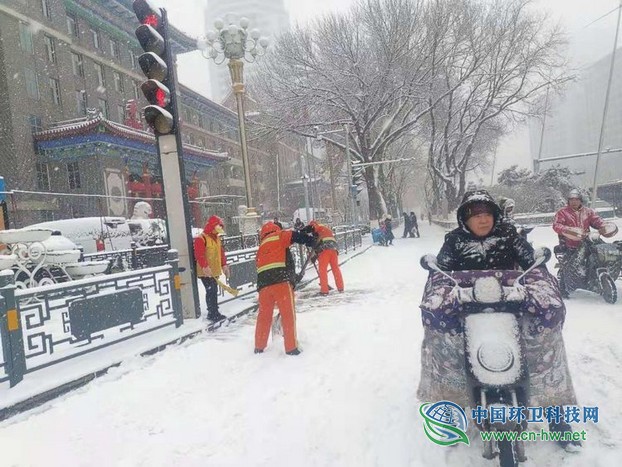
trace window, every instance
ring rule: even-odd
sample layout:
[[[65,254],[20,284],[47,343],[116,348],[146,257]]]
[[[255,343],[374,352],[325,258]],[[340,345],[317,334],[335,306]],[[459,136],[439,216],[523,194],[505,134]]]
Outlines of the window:
[[[77,110],[78,114],[82,116],[86,115],[87,109],[87,95],[85,90],[80,90],[76,91],[76,96]]]
[[[50,77],[49,82],[52,98],[53,103],[57,105],[61,105],[61,97],[59,80],[57,79],[51,78]]]
[[[67,29],[69,34],[74,37],[78,37],[79,35],[79,31],[77,19],[74,15],[70,14],[67,14]]]
[[[117,59],[120,59],[120,54],[119,43],[116,41],[111,39],[110,42],[110,52],[113,57]]]
[[[77,53],[71,52],[73,72],[74,76],[78,76],[79,77],[84,78],[84,74],[83,59],[82,55]]]
[[[31,134],[32,133],[38,132],[43,130],[42,120],[41,117],[37,116],[31,115],[28,119],[31,130]]]
[[[37,181],[37,188],[40,190],[49,191],[50,187],[49,180],[49,174],[48,167],[47,163],[36,163]]]
[[[95,29],[91,29],[91,34],[94,48],[99,49],[100,49],[101,44],[99,31]]]
[[[195,145],[195,139],[193,134],[191,133],[190,132],[188,140],[189,144],[194,145]]]
[[[29,25],[25,23],[19,22],[19,26],[20,46],[22,50],[28,52],[32,54],[34,52],[33,45],[32,32]]]
[[[124,92],[124,84],[123,77],[120,73],[116,72],[113,72],[114,79],[115,85],[115,90],[120,92]]]
[[[204,129],[205,127],[205,122],[202,114],[198,114],[198,124],[200,128]]]
[[[132,82],[132,83],[134,99],[138,101],[140,97],[139,94],[139,86],[137,82],[133,81]]]
[[[105,100],[100,98],[99,100],[98,98],[99,109],[101,110],[102,114],[105,119],[109,119],[108,102]]]
[[[134,52],[130,50],[129,52],[131,68],[134,69],[138,68],[137,67],[137,60],[136,56]]]
[[[48,62],[55,63],[56,63],[56,50],[54,38],[53,38],[49,36],[45,35],[44,40]]]
[[[39,100],[39,91],[37,77],[35,71],[26,67],[24,70],[24,74],[28,96],[33,99]]]
[[[98,82],[98,86],[100,87],[104,87],[104,89],[106,84],[105,82],[105,78],[104,69],[102,65],[95,62],[94,66],[97,76]]]
[[[67,163],[68,178],[69,184],[69,188],[74,189],[81,188],[81,183],[78,162]]]
[[[119,118],[119,122],[121,123],[124,123],[125,119],[125,106],[123,105],[117,105],[117,110]]]
[[[42,12],[43,16],[46,18],[50,19],[51,17],[51,10],[49,5],[48,0],[41,0]]]
[[[203,137],[199,136],[198,138],[197,145],[202,148],[205,148],[205,139]]]

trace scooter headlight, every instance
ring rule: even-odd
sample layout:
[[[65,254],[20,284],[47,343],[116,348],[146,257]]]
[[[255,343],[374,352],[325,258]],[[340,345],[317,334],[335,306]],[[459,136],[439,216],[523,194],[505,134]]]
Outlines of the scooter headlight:
[[[492,372],[503,372],[509,370],[514,364],[514,354],[511,347],[502,342],[484,342],[479,346],[477,353],[477,359],[480,365],[485,369]]]

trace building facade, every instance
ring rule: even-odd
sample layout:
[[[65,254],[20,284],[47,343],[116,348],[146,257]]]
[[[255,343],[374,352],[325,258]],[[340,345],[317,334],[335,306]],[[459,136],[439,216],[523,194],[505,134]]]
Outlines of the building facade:
[[[122,137],[147,130],[140,109],[147,104],[139,87],[146,80],[138,65],[138,57],[143,52],[134,34],[137,23],[130,0],[7,0],[0,3],[0,97],[4,103],[0,110],[0,173],[12,191],[65,193],[72,201],[50,204],[41,193],[21,193],[13,207],[20,212],[19,224],[74,216],[119,214],[119,205],[113,210],[105,203],[86,203],[75,195],[106,195],[107,173],[117,173],[117,183],[125,172],[132,183],[144,183],[145,175],[152,182],[160,177],[155,146],[142,147],[135,151],[120,141]],[[186,166],[186,176],[198,189],[195,203],[200,203],[202,213],[215,212],[229,219],[233,217],[245,192],[235,113],[180,85],[178,90],[185,160],[192,159]],[[67,131],[99,118],[98,131],[110,138],[111,151],[101,158],[101,138],[87,131],[74,138],[76,145],[67,140]],[[177,54],[197,49],[195,40],[172,28],[171,37],[173,52]],[[131,214],[131,206],[126,206],[124,215]],[[119,131],[110,135],[111,124]]]
[[[591,188],[594,175],[595,155],[537,163],[538,159],[584,153],[596,153],[598,146],[611,59],[610,54],[583,70],[576,81],[569,83],[562,96],[549,94],[549,111],[545,120],[530,120],[530,150],[534,164],[542,170],[557,164],[568,167],[573,171],[578,185]],[[603,150],[622,149],[622,67],[616,66],[614,71],[605,130]],[[601,155],[598,178],[599,184],[622,179],[622,152],[617,151]],[[617,50],[617,56],[621,54],[622,50]],[[544,134],[542,139],[543,125]]]

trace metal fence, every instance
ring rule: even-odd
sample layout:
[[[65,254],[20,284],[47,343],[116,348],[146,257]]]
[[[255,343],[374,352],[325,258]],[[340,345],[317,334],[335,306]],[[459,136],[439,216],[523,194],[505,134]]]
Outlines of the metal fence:
[[[257,277],[255,259],[259,243],[258,235],[245,235],[224,237],[222,242],[226,253],[227,263],[230,267],[229,285],[239,290],[254,289]],[[114,265],[114,271],[127,270],[135,270],[140,268],[157,266],[163,264],[168,246],[156,246],[154,247],[144,247],[125,250],[111,251],[84,255],[84,261],[111,261]],[[362,232],[358,229],[338,231],[335,235],[340,253],[347,253],[362,246]],[[301,245],[296,245],[291,248],[297,270],[300,270],[306,259],[308,253],[306,248]],[[221,295],[226,294],[222,290]]]
[[[11,387],[23,379],[24,375],[110,346],[170,326],[179,327],[183,322],[179,282],[177,253],[169,250],[167,261],[160,266],[39,287],[19,290],[12,283],[12,275],[0,275],[0,315],[0,339],[2,343],[0,382],[9,381]]]

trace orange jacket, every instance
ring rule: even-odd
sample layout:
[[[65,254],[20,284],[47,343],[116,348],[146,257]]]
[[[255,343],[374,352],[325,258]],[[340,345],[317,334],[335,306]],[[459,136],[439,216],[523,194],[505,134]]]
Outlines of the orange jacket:
[[[312,221],[310,224],[313,228],[315,233],[317,234],[318,240],[316,245],[314,249],[318,253],[327,249],[338,250],[337,242],[335,236],[333,232],[329,227],[322,224],[317,223],[316,221]]]

